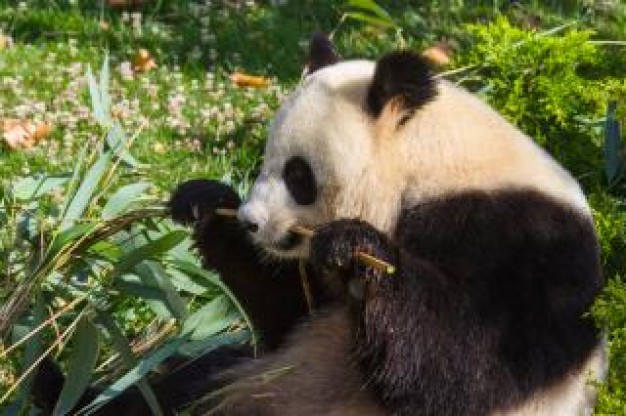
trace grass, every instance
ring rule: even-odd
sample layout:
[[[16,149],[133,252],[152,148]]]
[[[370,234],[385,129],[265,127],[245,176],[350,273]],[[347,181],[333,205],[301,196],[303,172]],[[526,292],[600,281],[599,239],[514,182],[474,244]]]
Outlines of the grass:
[[[98,69],[107,55],[110,61],[113,115],[134,138],[133,155],[143,163],[136,173],[157,185],[153,192],[163,199],[178,182],[195,177],[222,178],[245,189],[260,164],[268,123],[283,97],[300,79],[307,40],[313,31],[335,32],[334,41],[343,57],[377,58],[382,52],[401,46],[422,49],[444,39],[456,50],[452,66],[474,65],[475,70],[462,72],[455,78],[476,91],[556,153],[566,148],[561,159],[582,181],[591,200],[604,249],[608,277],[626,273],[625,238],[619,227],[626,221],[623,207],[626,200],[623,182],[608,190],[601,173],[602,119],[605,101],[624,93],[623,70],[626,64],[626,7],[619,2],[537,1],[514,2],[453,0],[424,2],[401,0],[379,1],[397,27],[386,28],[347,18],[348,1],[214,1],[154,0],[133,11],[106,6],[107,1],[67,0],[0,1],[0,39],[11,38],[11,47],[0,47],[0,117],[49,122],[55,127],[50,137],[28,150],[14,151],[0,144],[0,182],[4,186],[18,178],[43,173],[64,174],[72,171],[81,147],[102,140],[92,113],[85,75],[87,68]],[[617,41],[616,44],[583,49],[597,52],[586,69],[567,72],[575,83],[585,75],[575,94],[551,84],[556,74],[541,74],[544,89],[532,95],[520,90],[518,97],[509,92],[508,79],[524,80],[518,73],[535,69],[533,59],[517,60],[513,54],[496,50],[503,41],[499,37],[491,51],[497,60],[486,62],[476,38],[466,24],[475,24],[473,31],[479,33],[500,16],[506,16],[514,27],[536,33],[574,22],[577,29],[592,29],[591,41]],[[118,303],[115,315],[128,332],[141,333],[144,324],[153,318],[144,304],[129,296]],[[599,320],[610,329],[622,324],[615,311],[622,285],[615,282],[614,289],[599,306]],[[235,70],[267,77],[271,80],[269,88],[240,88],[228,78]],[[158,68],[144,73],[131,71],[134,58],[142,47],[154,57]],[[546,112],[546,97],[568,101],[555,113],[563,125],[555,127]],[[623,376],[615,373],[613,394],[626,386]],[[609,399],[602,403],[607,413],[625,403]],[[11,381],[10,371],[0,364],[0,376]],[[623,342],[616,342],[622,358],[626,353]],[[551,62],[559,73],[558,58]]]
[[[110,55],[113,71],[114,111],[130,133],[140,130],[133,150],[140,160],[152,166],[153,180],[163,189],[168,189],[181,180],[193,176],[221,176],[227,173],[235,182],[244,179],[258,166],[268,119],[284,94],[300,77],[306,39],[313,30],[331,31],[336,28],[346,7],[340,2],[288,2],[284,7],[258,4],[238,6],[206,6],[199,2],[170,1],[154,2],[137,11],[121,11],[104,6],[104,2],[54,2],[40,1],[4,2],[0,2],[0,29],[14,40],[14,46],[0,53],[0,117],[50,121],[55,127],[52,138],[28,152],[10,152],[3,148],[0,177],[5,178],[45,171],[61,171],[73,165],[73,158],[81,144],[93,137],[84,78],[85,66],[99,67],[106,52]],[[493,16],[493,7],[479,5],[464,11],[452,1],[448,7],[424,6],[416,10],[394,1],[395,7],[388,6],[404,29],[403,41],[417,49],[444,37],[452,39],[462,36],[460,22],[485,20]],[[399,44],[394,33],[348,21],[339,28],[336,40],[343,55],[372,57]],[[227,76],[238,69],[271,77],[273,85],[267,89],[242,89],[232,85]],[[155,57],[159,68],[148,73],[131,75],[127,70],[139,48],[147,48]],[[542,10],[546,26],[569,18]]]

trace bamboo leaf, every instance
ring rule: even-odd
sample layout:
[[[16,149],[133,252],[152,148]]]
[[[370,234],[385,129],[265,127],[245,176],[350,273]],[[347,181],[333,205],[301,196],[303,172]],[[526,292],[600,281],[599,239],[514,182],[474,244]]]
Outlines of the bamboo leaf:
[[[106,54],[101,68],[100,75],[99,85],[100,99],[100,103],[103,115],[106,120],[107,124],[110,123],[111,118],[110,115],[110,104],[111,102],[109,92],[109,81],[110,77],[109,68],[109,56],[110,55]]]
[[[105,59],[101,73],[100,83],[97,82],[89,65],[86,75],[88,83],[88,85],[94,117],[100,126],[107,128],[111,123],[111,121],[108,110],[110,103],[110,99],[108,94],[108,59]],[[103,81],[102,77],[103,75],[107,77],[107,79]],[[107,91],[103,91],[101,87],[106,87]]]
[[[176,338],[165,345],[143,358],[137,361],[137,364],[133,368],[103,391],[88,405],[79,412],[81,414],[91,414],[101,407],[107,402],[116,397],[132,385],[142,381],[144,377],[158,365],[177,351],[185,342],[185,338]]]
[[[133,382],[124,386],[120,389],[113,389],[113,385],[106,389],[89,404],[79,411],[78,414],[90,414],[94,412],[108,401],[120,394],[133,384],[136,384],[142,395],[148,404],[154,415],[159,416],[163,415],[153,390],[144,378],[141,376],[136,378],[135,377]],[[106,329],[110,336],[115,348],[119,354],[126,368],[141,367],[141,361],[137,365],[128,341],[128,340],[110,315],[102,310],[96,310],[98,322],[102,324]],[[119,378],[115,384],[121,381]],[[153,364],[158,365],[160,361]],[[162,358],[166,359],[169,355]]]
[[[13,196],[18,200],[26,201],[38,198],[46,194],[55,189],[61,188],[68,182],[69,178],[64,176],[56,176],[38,175],[40,176],[25,177],[13,183],[11,187],[12,189]]]
[[[128,167],[135,168],[142,165],[128,152],[129,143],[128,145],[128,139],[122,127],[119,122],[115,122],[111,128],[107,133],[105,137],[105,143],[115,156],[121,159]]]
[[[68,368],[68,373],[57,403],[54,410],[53,415],[64,415],[69,413],[78,402],[82,395],[89,385],[98,354],[98,331],[92,321],[87,315],[83,315],[80,322],[78,323],[72,344],[73,346]]]
[[[186,273],[204,278],[208,282],[218,287],[230,300],[234,304],[238,311],[244,319],[249,328],[254,329],[252,322],[246,312],[241,305],[238,300],[226,285],[224,285],[220,279],[213,274],[193,263],[179,260],[172,260],[172,265],[174,265]],[[256,343],[256,338],[253,331],[253,343]]]
[[[111,219],[127,210],[132,204],[140,196],[152,185],[147,182],[139,182],[131,184],[122,187],[111,196],[104,207],[101,215],[104,220]]]
[[[28,403],[29,399],[29,395],[32,378],[32,374],[27,377],[18,390],[17,398],[1,412],[3,416],[10,416],[22,414]],[[28,369],[39,357],[43,348],[41,341],[42,335],[40,331],[27,342],[21,366],[23,370]],[[30,325],[30,331],[40,325],[44,318],[45,311],[45,307],[42,295],[38,293],[35,299],[35,304]]]
[[[187,236],[187,232],[182,230],[175,230],[157,239],[130,251],[122,256],[119,261],[113,274],[115,276],[131,271],[131,269],[143,261],[147,259],[153,258],[171,249],[183,241]]]
[[[95,228],[95,224],[88,224],[84,223],[74,225],[56,234],[46,254],[47,258],[49,259],[55,256],[65,247],[71,242],[77,238],[83,236],[91,231]]]
[[[188,357],[192,357],[200,354],[204,354],[224,345],[239,344],[250,341],[251,333],[249,330],[238,330],[238,331],[223,333],[204,339],[197,341],[191,341],[186,343],[179,349],[178,353]]]
[[[104,127],[108,125],[108,120],[105,113],[100,92],[99,86],[94,77],[90,65],[87,69],[87,74],[86,74],[91,101],[94,117],[99,124]]]
[[[115,280],[113,284],[114,288],[119,290],[124,293],[139,297],[149,301],[150,300],[156,300],[164,302],[164,296],[162,290],[156,286],[156,282],[152,283],[142,281],[142,279],[136,275],[132,274],[124,274]]]
[[[190,339],[194,341],[204,339],[216,334],[231,325],[239,316],[231,310],[231,304],[228,298],[221,294],[188,317],[183,324],[181,334],[185,335],[189,335]]]
[[[194,295],[201,295],[207,292],[208,288],[206,286],[196,283],[193,278],[184,273],[180,272],[178,269],[172,268],[168,268],[167,271],[171,279],[173,285],[180,291],[184,291]]]
[[[110,152],[103,152],[100,156],[87,172],[71,200],[63,217],[61,230],[67,229],[74,221],[82,216],[87,208],[103,176],[110,166],[112,159]]]
[[[169,277],[161,265],[155,262],[145,261],[137,266],[135,269],[136,273],[143,279],[154,282],[158,288],[162,290],[164,296],[163,300],[168,309],[175,318],[179,320],[184,320],[188,314],[186,304],[180,296],[171,282]]]
[[[213,273],[202,268],[196,264],[191,262],[177,259],[173,259],[169,261],[173,266],[177,268],[187,275],[197,276],[201,278],[211,285],[219,288],[223,288],[223,284],[217,275]]]
[[[73,195],[74,191],[80,184],[80,175],[84,165],[87,159],[88,151],[90,148],[90,146],[86,144],[81,150],[77,158],[77,162],[74,167],[71,178],[65,190],[65,197],[63,205],[60,211],[62,213],[61,218],[64,216],[68,208],[72,201],[70,194]]]

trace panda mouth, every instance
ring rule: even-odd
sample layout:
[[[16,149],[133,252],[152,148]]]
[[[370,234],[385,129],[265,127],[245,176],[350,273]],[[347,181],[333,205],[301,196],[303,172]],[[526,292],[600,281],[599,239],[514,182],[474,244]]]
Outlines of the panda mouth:
[[[303,236],[290,232],[287,233],[287,234],[277,241],[274,245],[275,248],[282,251],[287,251],[291,250],[295,248],[301,244],[303,239]]]

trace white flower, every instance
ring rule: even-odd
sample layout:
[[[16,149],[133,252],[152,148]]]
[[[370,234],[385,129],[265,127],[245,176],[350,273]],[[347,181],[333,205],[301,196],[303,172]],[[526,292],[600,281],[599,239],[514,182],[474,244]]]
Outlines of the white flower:
[[[132,64],[128,61],[124,61],[120,63],[119,68],[120,74],[123,80],[132,80],[133,78],[134,72],[133,74]]]

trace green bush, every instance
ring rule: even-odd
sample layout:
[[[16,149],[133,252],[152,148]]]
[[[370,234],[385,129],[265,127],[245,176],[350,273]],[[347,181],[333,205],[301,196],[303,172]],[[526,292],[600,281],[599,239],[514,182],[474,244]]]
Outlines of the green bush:
[[[607,103],[626,93],[626,83],[623,79],[609,76],[603,51],[591,39],[593,32],[589,30],[582,30],[573,25],[566,25],[543,31],[528,31],[514,26],[506,19],[501,17],[486,25],[468,25],[469,39],[464,47],[468,50],[459,57],[460,65],[472,65],[474,69],[461,80],[484,97],[505,116],[549,151],[588,186],[597,185],[601,166],[601,136],[599,128],[604,118]]]
[[[601,388],[596,413],[600,415],[623,414],[626,407],[626,289],[622,277],[626,275],[626,218],[623,177],[624,171],[624,145],[615,128],[610,132],[607,113],[607,102],[623,99],[626,92],[626,83],[622,75],[616,74],[605,47],[593,42],[593,31],[577,29],[575,25],[563,25],[550,30],[530,31],[517,27],[501,16],[488,24],[474,24],[467,26],[469,37],[462,40],[466,51],[458,57],[458,64],[469,68],[457,76],[459,81],[474,90],[561,161],[581,182],[589,198],[601,244],[604,273],[608,283],[592,312],[597,322],[605,331],[608,340],[610,365],[607,381]]]

